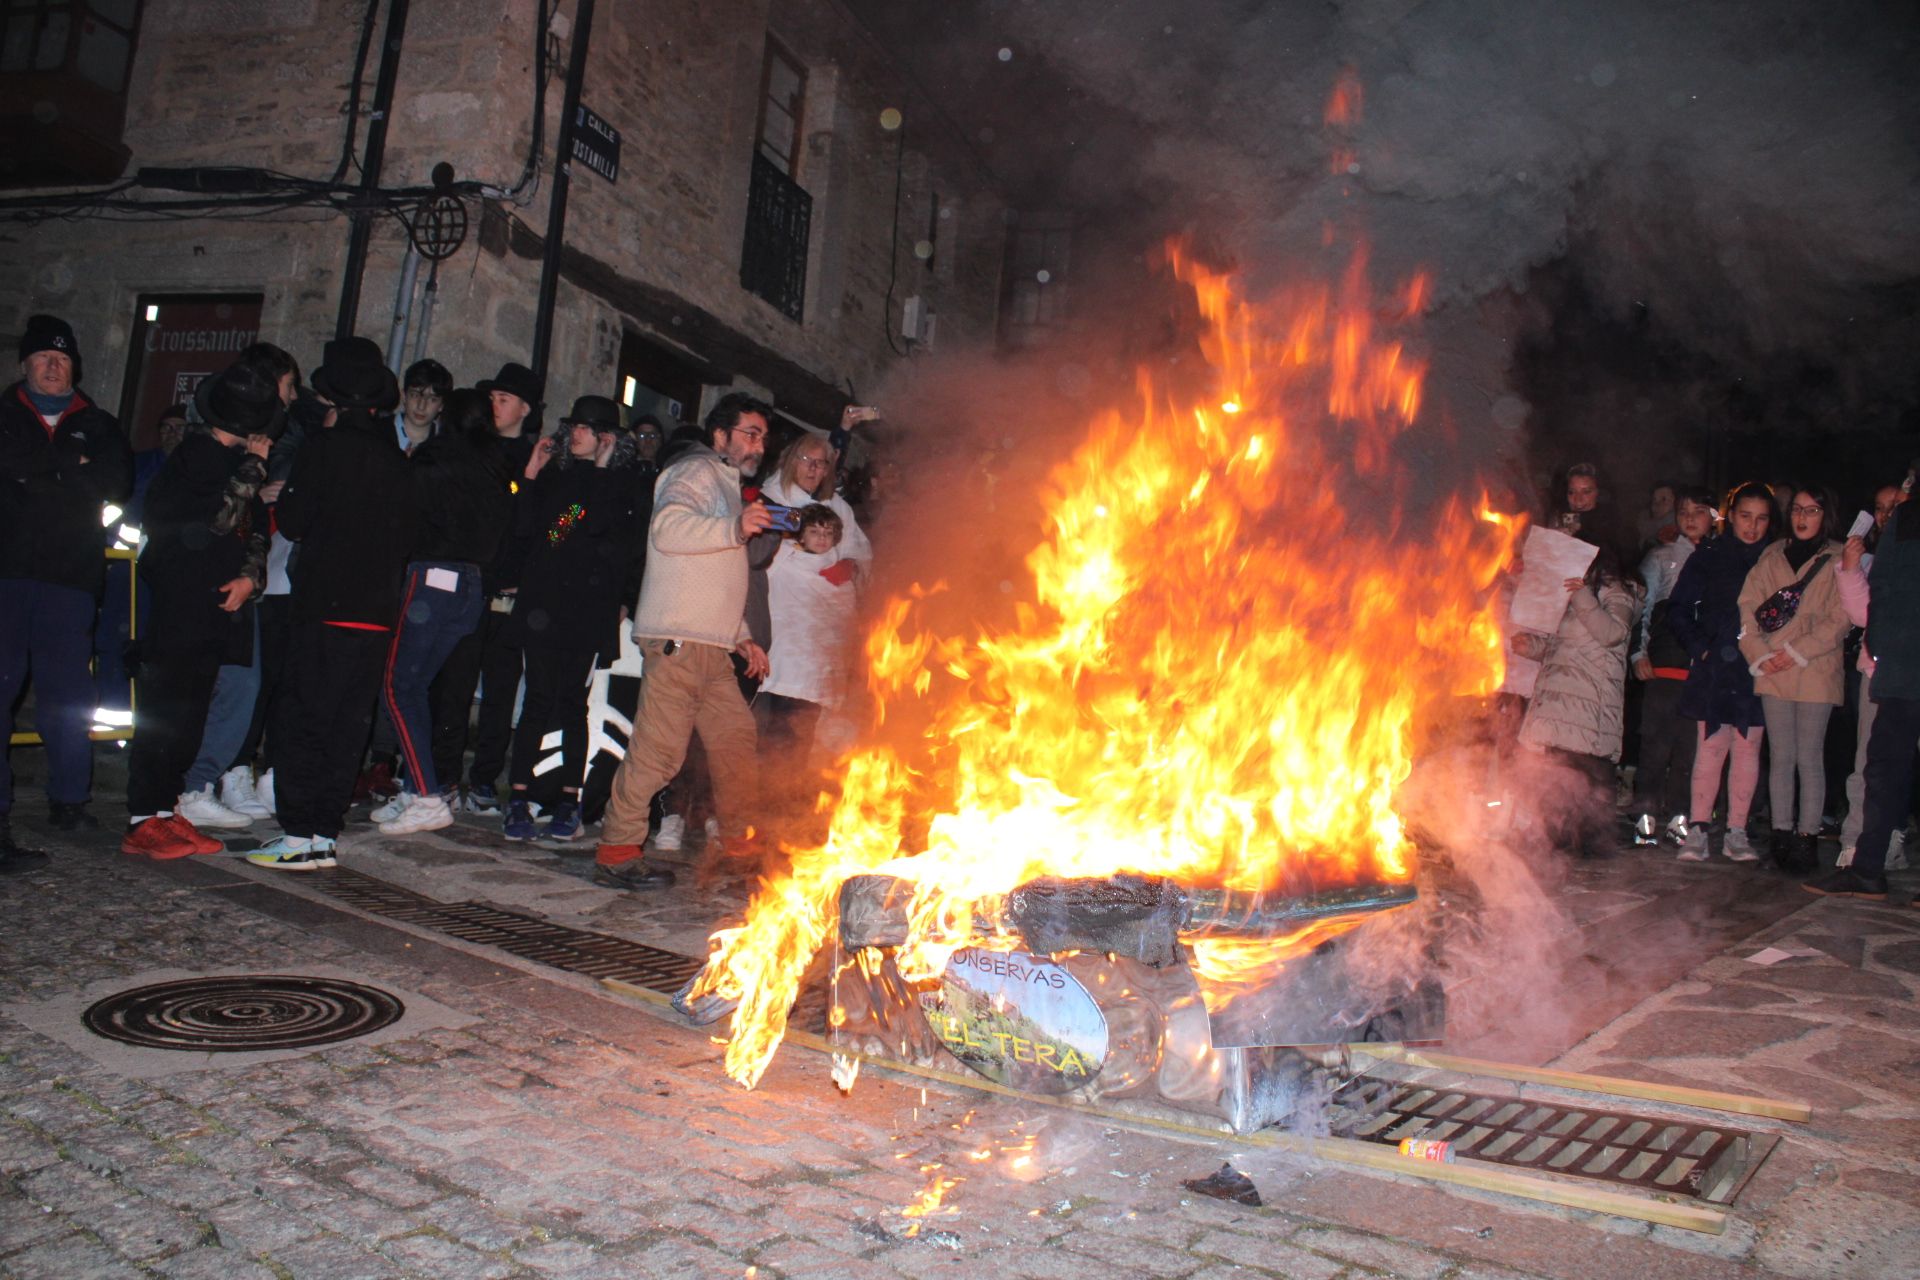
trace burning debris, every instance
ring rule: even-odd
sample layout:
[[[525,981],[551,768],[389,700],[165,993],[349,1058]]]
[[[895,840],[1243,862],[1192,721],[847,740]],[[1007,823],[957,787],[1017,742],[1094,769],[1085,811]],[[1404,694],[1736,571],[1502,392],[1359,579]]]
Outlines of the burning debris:
[[[707,1021],[729,1012],[727,1071],[752,1086],[778,1046],[804,974],[825,945],[837,944],[831,1026],[845,1045],[927,1059],[941,1053],[1014,1088],[1108,1098],[1136,1091],[1227,1116],[1236,1127],[1269,1122],[1305,1082],[1305,1068],[1270,1046],[1337,1043],[1438,1026],[1439,991],[1417,978],[1374,974],[1352,945],[1415,899],[1413,847],[1394,806],[1431,706],[1454,695],[1490,693],[1502,676],[1502,644],[1488,589],[1511,554],[1516,525],[1455,497],[1405,529],[1394,443],[1419,412],[1422,368],[1394,335],[1418,308],[1373,302],[1359,253],[1343,284],[1256,308],[1176,247],[1168,252],[1174,274],[1193,289],[1214,385],[1202,393],[1175,391],[1141,375],[1138,414],[1108,413],[1051,480],[1047,531],[1027,558],[1034,591],[1007,627],[938,635],[939,586],[890,602],[866,646],[876,717],[870,744],[846,758],[826,840],[763,884],[742,924],[715,933],[709,962],[678,1003]]]
[[[1219,1170],[1203,1179],[1183,1180],[1181,1184],[1186,1189],[1207,1197],[1231,1201],[1251,1207],[1260,1207],[1263,1201],[1251,1178],[1233,1168],[1231,1163],[1223,1163]]]

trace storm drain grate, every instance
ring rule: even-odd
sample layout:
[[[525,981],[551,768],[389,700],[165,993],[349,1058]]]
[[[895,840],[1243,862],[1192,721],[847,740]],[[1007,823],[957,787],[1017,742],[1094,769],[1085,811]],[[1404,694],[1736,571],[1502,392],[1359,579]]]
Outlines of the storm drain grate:
[[[1756,1148],[1754,1133],[1728,1127],[1564,1104],[1469,1092],[1437,1085],[1359,1077],[1334,1094],[1333,1136],[1392,1145],[1409,1138],[1446,1141],[1458,1157],[1727,1203],[1765,1152]]]
[[[84,1025],[97,1036],[142,1047],[203,1052],[246,1052],[316,1047],[362,1036],[394,1023],[404,1014],[404,1004],[392,994],[366,985],[330,978],[286,974],[196,978],[162,983],[115,994],[90,1006],[83,1015]]]
[[[701,969],[705,962],[621,938],[566,927],[535,917],[476,902],[446,904],[352,870],[338,868],[312,876],[312,882],[331,896],[369,913],[443,933],[470,943],[496,947],[517,957],[596,979],[612,978],[657,992],[673,994]]]

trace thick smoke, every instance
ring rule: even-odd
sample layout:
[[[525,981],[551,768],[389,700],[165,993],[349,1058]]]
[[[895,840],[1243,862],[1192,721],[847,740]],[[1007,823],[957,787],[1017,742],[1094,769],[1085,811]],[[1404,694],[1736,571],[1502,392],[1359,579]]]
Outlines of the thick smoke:
[[[1225,246],[1256,285],[1318,269],[1325,224],[1364,223],[1383,281],[1422,267],[1434,273],[1434,390],[1470,448],[1507,452],[1528,415],[1510,367],[1519,344],[1551,323],[1562,298],[1528,298],[1543,280],[1572,271],[1585,307],[1651,329],[1653,341],[1696,357],[1710,380],[1744,389],[1744,412],[1765,421],[1772,403],[1824,417],[1821,426],[1892,425],[1920,399],[1911,353],[1920,334],[1920,97],[1910,90],[1917,12],[1911,5],[1728,0],[1681,6],[1645,0],[1580,0],[1547,6],[1468,0],[1361,0],[1324,4],[984,0],[950,7],[932,24],[917,6],[857,5],[873,25],[902,42],[925,80],[969,119],[983,118],[986,158],[1018,187],[1017,200],[1077,209],[1085,220],[1076,272],[1106,244],[1122,251],[1107,267],[1131,275],[1137,246],[1159,232],[1188,229]],[[1366,92],[1349,172],[1330,173],[1323,108],[1332,85],[1350,67]],[[1618,441],[1621,425],[1603,396],[1588,421],[1531,422],[1535,434]],[[1811,378],[1822,390],[1813,402],[1798,393]]]

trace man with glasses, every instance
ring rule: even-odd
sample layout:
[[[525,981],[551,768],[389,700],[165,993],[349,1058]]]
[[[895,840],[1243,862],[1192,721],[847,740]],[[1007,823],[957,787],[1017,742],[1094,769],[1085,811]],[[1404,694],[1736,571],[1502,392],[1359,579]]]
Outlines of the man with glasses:
[[[748,583],[747,541],[770,526],[772,517],[763,502],[743,502],[740,481],[757,473],[765,451],[772,407],[742,392],[721,398],[704,420],[708,443],[683,450],[660,475],[647,540],[647,568],[633,617],[633,635],[645,658],[640,700],[624,760],[615,777],[596,858],[595,882],[619,888],[653,890],[673,884],[672,871],[642,863],[652,797],[680,770],[693,732],[699,732],[708,760],[722,834],[731,851],[738,850],[757,802],[756,740],[753,719],[736,681],[732,655],[741,655],[752,678],[766,674],[767,654],[748,634],[744,617]]]
[[[452,388],[452,379],[448,370],[436,360],[428,358],[415,362],[404,373],[401,412],[396,418],[396,441],[403,452],[411,455],[415,448],[437,433],[443,405]]]

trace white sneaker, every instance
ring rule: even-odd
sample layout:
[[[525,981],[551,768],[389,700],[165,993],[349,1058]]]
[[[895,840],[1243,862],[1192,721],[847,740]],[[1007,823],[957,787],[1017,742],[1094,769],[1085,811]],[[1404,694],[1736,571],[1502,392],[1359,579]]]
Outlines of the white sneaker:
[[[454,817],[451,808],[443,796],[410,796],[402,812],[390,820],[380,822],[379,829],[385,834],[394,835],[437,830],[453,825]]]
[[[253,818],[225,806],[215,797],[210,783],[205,789],[180,794],[175,812],[196,827],[204,829],[243,829],[252,825]]]
[[[1729,860],[1742,863],[1758,862],[1760,854],[1752,847],[1750,838],[1744,829],[1730,827],[1722,836],[1722,853]]]
[[[382,825],[395,820],[405,811],[413,796],[409,791],[402,789],[394,797],[373,809],[369,815],[371,821]]]
[[[219,800],[224,806],[251,819],[271,818],[274,811],[259,801],[255,782],[251,770],[244,766],[237,766],[228,771],[220,780]]]
[[[255,799],[269,816],[277,814],[277,810],[274,789],[274,771],[270,769],[258,777],[255,783]]]
[[[1709,838],[1706,822],[1694,823],[1682,840],[1676,856],[1677,860],[1691,862],[1705,862],[1710,855]]]
[[[679,814],[669,814],[663,818],[653,841],[655,851],[676,852],[682,850],[685,827],[685,817]]]

